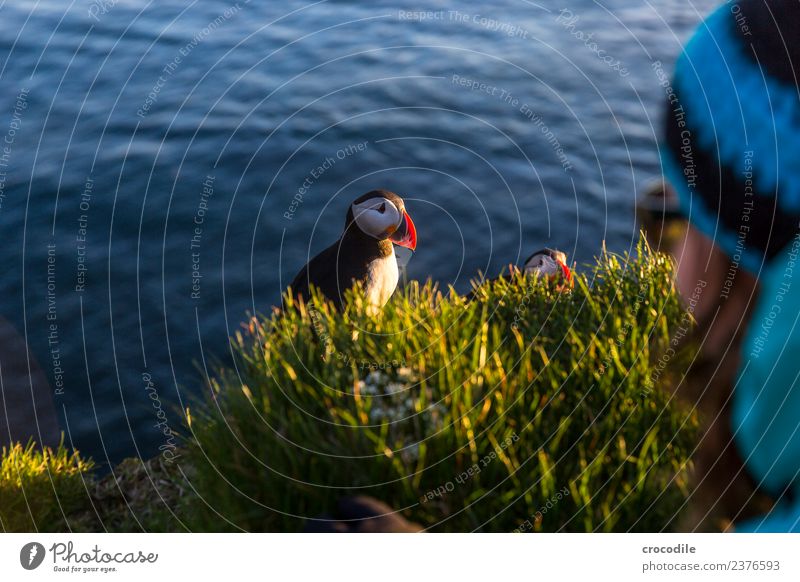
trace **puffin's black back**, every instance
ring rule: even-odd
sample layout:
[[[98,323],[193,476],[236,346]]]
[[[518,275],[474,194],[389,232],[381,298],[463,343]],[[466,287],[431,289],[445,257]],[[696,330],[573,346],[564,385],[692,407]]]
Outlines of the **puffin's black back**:
[[[345,291],[351,287],[354,281],[364,283],[368,274],[368,265],[374,260],[392,252],[390,241],[382,241],[363,235],[362,237],[344,236],[310,260],[295,277],[291,285],[293,295],[307,302],[310,297],[310,285],[315,286],[341,310],[344,303]]]

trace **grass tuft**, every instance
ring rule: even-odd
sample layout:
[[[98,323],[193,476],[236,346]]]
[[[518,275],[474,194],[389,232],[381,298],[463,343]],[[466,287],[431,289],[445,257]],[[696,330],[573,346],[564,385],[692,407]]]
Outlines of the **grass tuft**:
[[[60,444],[55,450],[48,447],[38,448],[31,442],[24,446],[19,443],[3,448],[0,460],[0,530],[7,532],[42,532],[69,531],[70,517],[86,505],[88,498],[85,480],[93,467],[92,461],[82,458],[77,452],[71,453]]]
[[[213,399],[193,409],[187,453],[195,495],[185,497],[186,520],[191,529],[300,531],[308,519],[329,512],[341,495],[369,494],[402,511],[405,516],[435,531],[649,531],[674,528],[688,490],[689,455],[697,426],[693,414],[674,399],[657,360],[670,352],[686,321],[672,284],[673,264],[641,243],[635,256],[605,254],[576,277],[574,290],[565,292],[547,281],[518,275],[476,288],[472,302],[432,284],[412,283],[396,293],[377,318],[369,315],[362,292],[352,291],[342,314],[317,295],[307,304],[289,304],[284,313],[254,320],[233,339],[239,358],[235,370],[222,370],[212,382]]]

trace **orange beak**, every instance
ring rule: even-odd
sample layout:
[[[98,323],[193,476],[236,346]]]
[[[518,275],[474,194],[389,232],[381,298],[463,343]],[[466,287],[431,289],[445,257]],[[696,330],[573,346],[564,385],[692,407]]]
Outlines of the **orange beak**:
[[[573,283],[571,271],[567,265],[560,261],[558,261],[560,267],[561,267],[564,278],[568,285],[572,286]]]
[[[411,249],[412,251],[416,249],[417,239],[416,228],[411,218],[407,212],[403,211],[403,219],[401,224],[393,234],[389,238],[394,244]]]

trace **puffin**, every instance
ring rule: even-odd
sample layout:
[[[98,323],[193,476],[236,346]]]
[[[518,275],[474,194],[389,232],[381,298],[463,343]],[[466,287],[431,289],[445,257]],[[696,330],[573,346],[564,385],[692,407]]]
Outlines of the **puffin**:
[[[314,286],[341,311],[344,304],[345,291],[357,283],[363,283],[370,308],[374,310],[382,308],[394,292],[398,284],[399,272],[393,245],[416,250],[417,236],[415,225],[406,210],[403,199],[395,193],[387,190],[372,190],[357,198],[348,209],[342,235],[337,241],[310,260],[295,276],[290,286],[292,295],[306,302],[310,299],[310,287]]]
[[[559,250],[545,248],[531,254],[526,260],[523,266],[522,271],[527,274],[533,274],[545,276],[552,280],[561,280],[562,283],[569,287],[573,286],[572,274],[570,269],[567,264],[567,258],[565,253]]]
[[[546,277],[552,281],[558,281],[560,289],[571,289],[574,285],[571,271],[567,264],[566,254],[562,251],[549,248],[544,248],[531,254],[524,262],[522,268],[510,264],[508,272],[484,282],[494,282],[501,278],[510,279],[512,275],[521,271],[526,274]],[[476,286],[466,297],[469,302],[474,298],[479,283],[472,283]]]

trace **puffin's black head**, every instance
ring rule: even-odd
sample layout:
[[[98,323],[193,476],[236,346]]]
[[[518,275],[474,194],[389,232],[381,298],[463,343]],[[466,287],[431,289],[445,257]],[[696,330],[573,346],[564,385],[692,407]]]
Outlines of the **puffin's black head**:
[[[571,272],[567,264],[567,258],[564,252],[548,248],[534,252],[525,262],[523,268],[524,272],[542,274],[552,278],[559,277],[563,277],[568,284],[572,284],[572,277]]]
[[[413,222],[405,209],[404,201],[395,193],[384,190],[373,190],[357,198],[351,205],[348,211],[345,227],[345,234],[355,229],[377,240],[389,240],[398,245],[406,247],[412,250],[416,249],[416,230]]]

